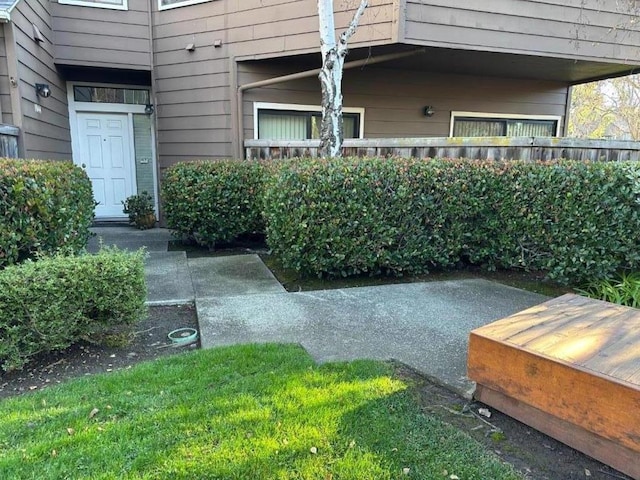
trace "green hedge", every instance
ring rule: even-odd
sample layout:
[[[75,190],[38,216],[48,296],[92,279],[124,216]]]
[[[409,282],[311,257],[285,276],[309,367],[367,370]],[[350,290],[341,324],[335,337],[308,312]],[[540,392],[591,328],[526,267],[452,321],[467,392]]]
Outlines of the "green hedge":
[[[269,246],[288,268],[319,275],[349,275],[363,273],[419,274],[433,268],[450,267],[462,261],[490,268],[521,268],[546,271],[551,278],[565,283],[605,277],[620,268],[637,267],[640,260],[640,165],[628,163],[548,163],[375,159],[342,159],[333,161],[308,160],[286,164],[267,184],[264,206]]]
[[[93,220],[95,206],[92,193],[91,182],[84,171],[68,162],[0,159],[0,267],[28,258],[39,252],[54,252],[60,250],[77,252],[85,247],[90,234],[89,228]]]
[[[244,233],[263,232],[264,226],[261,213],[265,170],[262,163],[238,161],[200,161],[177,164],[167,170],[163,178],[161,195],[167,225],[177,236],[195,240],[198,244],[212,247],[218,242],[230,241]]]
[[[82,339],[96,339],[98,335],[113,328],[134,324],[142,318],[145,312],[146,287],[144,277],[143,252],[130,253],[112,249],[103,249],[97,255],[65,256],[59,255],[9,266],[0,271],[0,366],[6,371],[23,367],[30,357],[39,353],[63,349]]]

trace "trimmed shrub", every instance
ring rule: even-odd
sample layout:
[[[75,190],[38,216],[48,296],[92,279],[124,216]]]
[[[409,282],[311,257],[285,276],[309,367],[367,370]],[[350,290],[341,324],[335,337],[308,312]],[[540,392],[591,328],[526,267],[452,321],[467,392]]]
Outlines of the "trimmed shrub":
[[[96,255],[68,256],[59,255],[34,261],[28,260],[18,265],[9,266],[0,272],[0,365],[5,371],[21,368],[34,354],[63,349],[81,339],[94,340],[102,333],[118,327],[131,325],[139,321],[145,314],[146,287],[144,277],[143,251],[133,253],[104,248]]]
[[[268,244],[286,268],[318,275],[350,275],[362,273],[419,274],[434,268],[448,268],[460,262],[482,265],[486,268],[520,268],[546,271],[549,277],[563,283],[580,282],[589,278],[603,278],[620,268],[636,267],[640,260],[640,237],[637,233],[640,222],[640,165],[628,163],[528,162],[497,162],[456,160],[342,159],[332,161],[308,160],[287,164],[269,181],[265,196],[265,213]]]
[[[176,164],[167,170],[163,178],[162,189],[163,206],[167,225],[176,236],[194,240],[199,244],[212,247],[218,242],[230,241],[242,234],[265,231],[262,219],[263,183],[265,171],[262,163],[224,160],[226,161],[201,161]]]
[[[93,198],[90,180],[82,169],[68,162],[0,159],[0,267],[31,257],[39,253],[50,253],[62,250],[69,252],[78,252],[85,247],[90,235],[89,228],[93,220],[95,204]]]

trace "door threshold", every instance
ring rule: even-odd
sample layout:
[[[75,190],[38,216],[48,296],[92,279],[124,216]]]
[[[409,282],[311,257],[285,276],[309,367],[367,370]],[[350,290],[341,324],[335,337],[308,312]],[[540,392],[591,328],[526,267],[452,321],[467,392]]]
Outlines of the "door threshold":
[[[129,222],[127,218],[107,218],[101,217],[103,218],[98,218],[93,220],[92,227],[118,226],[129,226]]]

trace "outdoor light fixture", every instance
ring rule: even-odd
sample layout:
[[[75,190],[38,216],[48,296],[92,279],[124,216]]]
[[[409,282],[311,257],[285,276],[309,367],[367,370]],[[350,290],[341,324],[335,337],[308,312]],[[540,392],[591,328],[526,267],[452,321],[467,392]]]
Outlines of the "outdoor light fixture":
[[[38,43],[42,43],[46,42],[44,37],[37,26],[34,24],[32,24],[33,36],[34,41]]]
[[[36,91],[36,95],[39,96],[43,98],[47,98],[51,96],[51,90],[49,85],[48,84],[44,84],[36,83],[35,86]]]
[[[424,116],[429,117],[434,116],[432,115],[436,112],[435,111],[432,106],[429,105],[424,107],[423,112]]]
[[[154,113],[155,109],[154,105],[152,104],[147,104],[145,107],[145,114],[147,115],[151,115]]]

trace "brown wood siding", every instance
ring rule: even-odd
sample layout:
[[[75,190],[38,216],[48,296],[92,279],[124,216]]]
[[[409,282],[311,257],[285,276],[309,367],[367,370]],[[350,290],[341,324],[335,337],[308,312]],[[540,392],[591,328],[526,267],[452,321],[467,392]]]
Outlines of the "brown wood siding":
[[[55,48],[55,62],[59,64],[142,70],[151,70],[149,14],[149,0],[128,0],[128,11],[92,7],[60,4],[56,2],[51,2]]]
[[[0,122],[6,124],[14,124],[11,105],[11,88],[10,84],[7,60],[7,50],[5,42],[5,28],[11,28],[6,24],[0,25],[0,107],[1,115]]]
[[[525,54],[605,62],[620,62],[638,65],[640,60],[637,54],[637,46],[640,42],[640,33],[635,18],[639,12],[630,7],[628,2],[620,2],[593,0],[493,0],[489,2],[482,0],[406,0],[404,30],[401,34],[405,43],[462,49]]]
[[[46,0],[20,1],[11,14],[16,48],[16,54],[21,102],[24,149],[24,156],[28,158],[55,159],[71,159],[71,143],[69,125],[66,85],[55,69],[53,58],[53,36],[50,19],[50,3]],[[38,98],[35,91],[35,83],[44,83],[50,86],[52,93],[49,98]],[[32,24],[36,25],[45,39],[42,43],[34,42]],[[39,105],[41,112],[35,110]]]
[[[319,51],[317,4],[316,0],[228,0],[211,2],[157,12],[157,2],[153,1],[154,47],[154,67],[157,107],[157,132],[159,160],[162,169],[177,161],[201,158],[223,158],[233,155],[232,146],[231,101],[233,89],[230,85],[233,81],[231,67],[235,58],[264,58]],[[352,40],[351,46],[391,43],[398,30],[394,26],[394,0],[373,0]],[[344,2],[336,2],[336,25],[340,31],[346,27],[353,13],[353,7]],[[193,42],[197,48],[192,52],[186,51],[184,47]],[[217,40],[223,42],[219,48],[213,47]]]
[[[363,69],[346,70],[344,74],[344,106],[349,107],[365,107],[364,134],[366,138],[445,137],[449,135],[451,111],[460,111],[485,113],[545,115],[564,116],[567,88],[565,84],[554,82],[445,74],[437,74],[406,70],[401,71],[380,67],[370,67]],[[289,103],[309,105],[320,105],[320,95],[319,80],[315,77],[249,91],[245,94],[243,111],[245,128],[245,138],[253,138],[253,102]],[[239,77],[241,85],[278,75],[273,67],[252,66],[242,66]],[[422,114],[425,105],[432,105],[436,113],[429,119]]]

